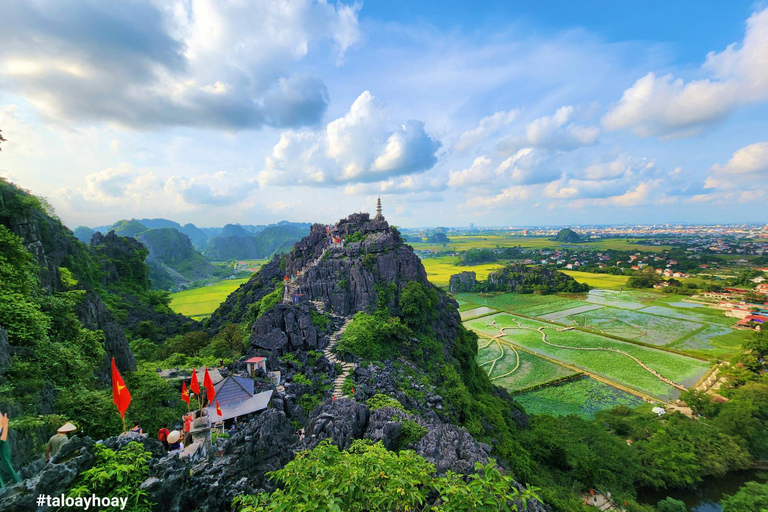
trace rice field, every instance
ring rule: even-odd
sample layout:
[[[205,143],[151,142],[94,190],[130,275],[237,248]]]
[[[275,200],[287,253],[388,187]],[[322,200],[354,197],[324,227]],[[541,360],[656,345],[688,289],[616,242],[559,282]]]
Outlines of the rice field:
[[[642,404],[643,400],[635,396],[588,377],[578,379],[515,395],[514,399],[523,406],[528,414],[547,414],[555,416],[577,415],[589,419],[593,418],[596,412],[622,405],[632,407]]]
[[[564,247],[578,247],[583,249],[600,251],[605,250],[619,250],[628,251],[639,250],[651,252],[660,252],[671,248],[667,246],[653,246],[643,245],[638,240],[612,239],[574,244],[554,241],[547,237],[531,237],[496,235],[474,235],[454,236],[448,235],[450,242],[445,244],[423,242],[411,237],[407,243],[417,250],[444,251],[464,251],[475,248],[494,248],[517,247],[538,249]]]
[[[445,256],[447,257],[429,258],[425,258],[421,260],[425,268],[429,281],[436,286],[448,286],[451,275],[457,274],[463,271],[472,271],[476,273],[478,280],[485,280],[490,272],[502,266],[504,263],[495,263],[470,266],[459,266],[455,265],[457,257]]]
[[[538,316],[587,305],[588,303],[572,297],[583,297],[583,295],[573,296],[522,294],[508,293],[494,294],[462,293],[457,295],[461,300],[481,306],[485,306],[502,311],[517,313],[528,316]]]
[[[572,277],[579,283],[585,283],[595,288],[608,289],[618,289],[625,286],[630,276],[606,274],[584,272],[568,270],[561,270],[561,272]]]
[[[522,350],[513,348],[503,340],[492,340],[485,338],[481,338],[478,343],[479,347],[477,361],[488,374],[493,383],[512,391],[517,391],[577,374],[573,370],[551,362]]]
[[[197,320],[201,320],[211,315],[227,297],[241,285],[249,280],[247,277],[242,279],[224,280],[208,286],[178,292],[171,294],[171,308],[176,312]]]
[[[504,313],[465,322],[466,326],[481,333],[491,336],[498,335],[500,327],[515,327],[507,331],[503,339],[538,354],[572,365],[610,380],[664,400],[674,399],[679,395],[679,391],[642,368],[634,360],[620,353],[608,351],[590,351],[556,347],[543,342],[541,332],[534,330],[543,327],[549,342],[565,347],[606,348],[623,351],[637,358],[649,367],[671,380],[685,386],[691,386],[710,368],[707,362],[626,342],[616,340],[590,333],[574,330],[559,332],[557,326]],[[529,329],[518,329],[518,322]],[[495,320],[496,326],[491,325]]]

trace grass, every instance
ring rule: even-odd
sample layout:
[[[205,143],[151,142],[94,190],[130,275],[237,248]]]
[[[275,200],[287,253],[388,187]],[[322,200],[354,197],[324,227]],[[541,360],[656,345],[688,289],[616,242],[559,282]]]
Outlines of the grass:
[[[566,270],[561,270],[561,272],[574,278],[578,283],[585,283],[595,288],[608,289],[618,289],[626,286],[629,276],[606,274],[595,273]]]
[[[573,330],[558,332],[553,325],[504,313],[465,322],[466,326],[483,334],[490,335],[498,334],[498,329],[488,325],[495,320],[499,327],[517,327],[517,320],[525,327],[534,328],[545,327],[548,341],[559,345],[575,347],[598,347],[618,349],[633,355],[655,370],[671,380],[686,386],[693,385],[710,366],[706,362],[675,354],[616,340],[590,333]],[[678,390],[662,381],[643,369],[633,360],[616,352],[584,351],[553,347],[542,342],[540,333],[534,330],[524,329],[508,330],[504,339],[531,351],[576,367],[664,400],[674,399],[679,395]]]
[[[459,266],[455,265],[457,258],[449,256],[434,258],[426,258],[422,259],[429,281],[436,286],[447,286],[451,275],[457,274],[463,271],[472,271],[476,273],[478,280],[485,280],[490,272],[498,268],[504,264],[500,263],[485,264],[473,266]]]
[[[642,399],[603,383],[587,377],[515,395],[515,400],[522,405],[529,414],[547,414],[555,416],[563,416],[572,414],[591,419],[597,411],[609,409],[621,405],[633,407],[643,403]]]
[[[498,360],[489,376],[495,384],[512,391],[525,389],[561,378],[567,377],[576,374],[572,370],[556,364],[522,350],[515,350],[501,343],[491,342],[487,339],[480,339],[478,343],[480,347],[477,360],[480,364],[491,361],[502,355],[502,358]],[[483,368],[487,371],[491,365],[485,364]],[[499,351],[503,349],[503,355]],[[518,357],[520,358],[518,366]]]
[[[171,294],[171,308],[176,312],[195,319],[199,320],[211,315],[227,297],[241,285],[249,280],[245,277],[244,279],[224,280],[209,286],[178,292]]]

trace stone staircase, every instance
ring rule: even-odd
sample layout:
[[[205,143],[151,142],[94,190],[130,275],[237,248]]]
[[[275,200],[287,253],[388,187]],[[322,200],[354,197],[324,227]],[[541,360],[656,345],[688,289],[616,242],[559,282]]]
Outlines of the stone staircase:
[[[325,306],[324,302],[317,300],[312,300],[314,301],[310,301],[315,307],[318,313],[323,314],[325,313]]]
[[[298,289],[298,284],[293,281],[293,279],[289,279],[283,289],[284,293],[283,302],[292,302],[294,293]],[[308,269],[315,266],[324,258],[326,254],[330,247],[325,247],[319,256],[314,260],[307,265],[298,273],[297,278],[302,277]],[[291,278],[295,276],[288,276]]]
[[[353,363],[347,363],[342,361],[337,358],[333,351],[339,339],[346,329],[352,318],[347,318],[340,328],[330,336],[330,342],[323,352],[326,358],[333,364],[340,364],[342,368],[342,372],[337,376],[334,382],[333,395],[336,398],[340,398],[343,396],[342,389],[343,384],[349,374],[358,366]]]

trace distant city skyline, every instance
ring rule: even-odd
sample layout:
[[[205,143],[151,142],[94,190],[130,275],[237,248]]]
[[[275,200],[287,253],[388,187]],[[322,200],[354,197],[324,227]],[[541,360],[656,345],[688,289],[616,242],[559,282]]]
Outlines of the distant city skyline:
[[[560,226],[609,223],[646,224],[768,222],[768,26],[768,3],[753,1],[673,3],[656,0],[636,4],[556,0],[539,5],[490,0],[480,8],[470,3],[404,0],[330,3],[308,0],[244,3],[195,0],[67,3],[45,0],[5,5],[0,20],[0,129],[5,137],[0,154],[0,175],[47,198],[69,227],[106,225],[123,218],[164,218],[200,226],[222,226],[227,223],[266,224],[285,219],[300,222],[332,222],[360,209],[375,214],[376,198],[381,195],[385,218],[398,226]]]

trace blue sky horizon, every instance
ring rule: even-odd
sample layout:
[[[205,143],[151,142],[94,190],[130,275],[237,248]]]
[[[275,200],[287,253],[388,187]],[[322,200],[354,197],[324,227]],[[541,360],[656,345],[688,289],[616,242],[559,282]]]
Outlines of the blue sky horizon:
[[[488,0],[481,9],[469,2],[343,1],[230,2],[213,0],[138,0],[133,3],[84,1],[74,5],[47,0],[5,5],[0,30],[6,37],[0,49],[0,129],[7,140],[0,151],[0,175],[49,199],[67,225],[103,226],[122,218],[165,218],[198,225],[265,224],[283,220],[332,222],[354,211],[373,211],[379,195],[389,221],[399,226],[502,226],[768,222],[765,185],[768,180],[768,9],[766,2],[634,2],[515,2]]]

